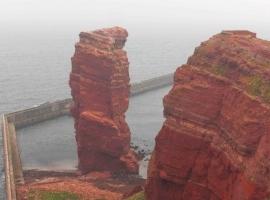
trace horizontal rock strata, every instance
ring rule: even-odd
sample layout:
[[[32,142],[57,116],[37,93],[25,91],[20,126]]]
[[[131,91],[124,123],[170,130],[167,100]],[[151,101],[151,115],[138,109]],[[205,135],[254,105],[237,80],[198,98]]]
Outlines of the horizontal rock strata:
[[[156,145],[148,169],[148,176],[145,188],[147,200],[174,200],[178,199],[195,200],[203,199],[220,200],[261,200],[270,198],[270,142],[270,46],[270,42],[256,38],[256,34],[248,31],[224,31],[214,36],[196,48],[194,54],[189,58],[187,63],[176,70],[174,77],[174,84],[169,94],[164,97],[164,115],[166,120],[156,138]]]
[[[138,174],[138,164],[133,152],[130,148],[130,131],[125,119],[125,113],[128,107],[130,90],[129,75],[128,69],[129,65],[128,59],[126,53],[123,49],[128,34],[125,29],[118,27],[80,33],[80,41],[75,46],[76,50],[72,60],[72,71],[70,75],[70,82],[71,92],[74,102],[74,106],[70,109],[75,121],[76,137],[78,152],[78,168],[84,174],[90,171],[101,171],[120,172]]]

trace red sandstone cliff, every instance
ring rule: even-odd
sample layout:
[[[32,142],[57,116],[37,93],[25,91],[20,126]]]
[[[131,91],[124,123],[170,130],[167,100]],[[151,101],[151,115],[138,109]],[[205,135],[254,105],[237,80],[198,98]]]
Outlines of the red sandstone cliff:
[[[76,50],[72,60],[72,71],[70,75],[70,82],[71,92],[75,105],[71,108],[71,112],[75,120],[76,137],[78,153],[78,168],[83,174],[92,171],[101,171],[120,172],[138,174],[138,164],[133,152],[130,148],[130,131],[125,119],[124,114],[128,107],[130,90],[129,75],[128,69],[129,65],[126,53],[123,49],[128,34],[125,29],[118,27],[111,28],[80,33],[80,41],[75,46]]]
[[[194,54],[189,58],[187,63],[175,71],[174,84],[169,94],[164,97],[164,115],[166,120],[156,138],[156,145],[148,169],[148,176],[145,186],[145,192],[148,200],[200,200],[204,199],[217,200],[259,200],[270,199],[270,76],[270,42],[256,38],[256,34],[246,31],[225,31],[214,36],[196,48]]]

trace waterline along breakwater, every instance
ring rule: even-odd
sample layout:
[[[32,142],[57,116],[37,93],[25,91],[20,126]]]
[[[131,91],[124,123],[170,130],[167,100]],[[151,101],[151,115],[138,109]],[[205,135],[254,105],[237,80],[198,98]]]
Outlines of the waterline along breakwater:
[[[17,141],[16,132],[16,128],[20,128],[26,126],[39,122],[69,114],[69,108],[72,103],[72,99],[65,99],[67,100],[58,101],[51,103],[46,103],[36,107],[12,113],[6,114],[3,116],[2,127],[3,144],[4,154],[5,171],[6,181],[6,199],[16,199],[16,184],[24,184],[24,180],[22,167],[19,149]]]
[[[31,125],[40,122],[62,116],[69,115],[69,109],[73,102],[72,99],[66,99],[64,100],[58,101],[50,103],[50,102],[42,104],[38,106],[24,110],[3,115],[2,130],[3,140],[4,158],[6,181],[6,199],[17,199],[16,194],[16,184],[24,184],[23,172],[16,134],[16,129]],[[142,81],[138,83],[131,84],[131,91],[130,96],[136,95],[145,92],[167,86],[172,84],[173,80],[173,74],[166,75],[148,80]]]

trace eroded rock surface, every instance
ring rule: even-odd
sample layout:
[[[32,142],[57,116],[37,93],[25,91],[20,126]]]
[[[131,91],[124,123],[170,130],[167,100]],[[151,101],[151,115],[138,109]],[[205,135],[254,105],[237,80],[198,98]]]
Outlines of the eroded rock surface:
[[[125,119],[125,113],[128,107],[130,90],[129,75],[129,63],[126,53],[122,48],[124,47],[128,34],[125,29],[118,27],[80,33],[80,41],[75,46],[76,50],[72,60],[72,71],[70,75],[70,82],[71,92],[74,102],[74,106],[70,109],[75,121],[76,136],[78,155],[78,169],[84,174],[90,171],[104,171],[130,173],[138,174],[138,164],[133,152],[130,148],[130,131]]]
[[[270,198],[270,108],[270,42],[256,38],[256,34],[246,31],[225,31],[214,36],[196,48],[194,54],[189,58],[187,63],[176,70],[174,78],[174,84],[169,94],[164,97],[164,115],[166,120],[156,138],[156,145],[148,169],[148,176],[145,188],[146,195],[148,200],[174,200],[178,199],[189,200],[200,200],[204,199],[217,200],[262,200]]]

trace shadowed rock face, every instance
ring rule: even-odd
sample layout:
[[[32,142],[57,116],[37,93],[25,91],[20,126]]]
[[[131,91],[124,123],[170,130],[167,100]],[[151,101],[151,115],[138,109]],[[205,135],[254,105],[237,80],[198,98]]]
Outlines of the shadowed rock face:
[[[71,92],[75,105],[71,108],[71,112],[75,120],[76,137],[78,154],[78,169],[84,174],[90,171],[101,171],[120,172],[138,174],[138,164],[133,152],[130,148],[130,131],[125,119],[125,113],[128,107],[130,90],[129,75],[128,69],[129,65],[128,59],[126,53],[123,49],[128,34],[125,29],[118,27],[80,33],[80,41],[75,46],[76,50],[72,60],[72,71],[70,75],[70,82]]]
[[[147,200],[174,200],[178,199],[195,200],[207,199],[216,200],[242,200],[246,199],[261,200],[270,198],[270,112],[269,108],[270,102],[270,42],[256,38],[256,34],[246,31],[225,31],[214,36],[196,48],[194,54],[189,58],[187,63],[176,70],[174,77],[174,84],[172,89],[164,98],[164,115],[166,120],[156,138],[156,145],[148,169],[148,176],[145,186]]]

